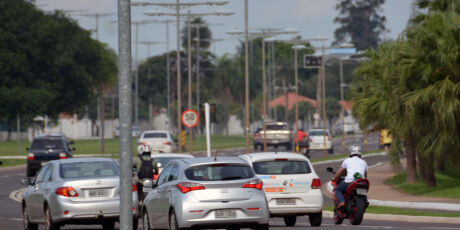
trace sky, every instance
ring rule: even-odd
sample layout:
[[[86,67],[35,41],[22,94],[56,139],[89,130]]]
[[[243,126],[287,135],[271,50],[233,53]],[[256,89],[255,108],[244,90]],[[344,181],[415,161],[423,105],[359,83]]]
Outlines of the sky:
[[[331,43],[334,38],[333,33],[339,25],[332,22],[337,15],[335,6],[339,0],[249,0],[249,28],[292,28],[300,31],[299,35],[305,38],[328,37],[327,45]],[[99,20],[99,39],[107,44],[117,52],[118,48],[117,24],[113,22],[117,19],[117,0],[36,0],[37,7],[44,10],[87,10],[83,13],[113,13],[112,16],[104,17]],[[221,23],[221,25],[211,25],[210,28],[213,34],[213,38],[221,38],[228,39],[216,43],[216,54],[221,55],[227,53],[234,54],[239,43],[238,37],[230,36],[225,32],[237,29],[244,30],[244,0],[230,0],[228,5],[220,6],[197,6],[190,8],[192,13],[207,13],[219,10],[232,11],[236,14],[229,16],[205,16],[204,20],[211,23]],[[387,19],[386,25],[389,32],[384,35],[384,39],[395,39],[404,30],[411,12],[411,5],[414,0],[386,0],[382,8],[382,13]],[[148,24],[139,27],[139,41],[156,42],[166,42],[166,26],[162,24]],[[174,18],[166,16],[156,17],[147,16],[142,13],[156,10],[164,12],[174,13],[174,10],[153,6],[133,6],[131,10],[132,20],[156,19],[161,20]],[[68,14],[78,22],[84,29],[94,30],[96,22],[94,18],[77,15],[82,13],[73,12]],[[176,49],[176,24],[171,24],[169,29],[170,45],[171,50]],[[151,56],[166,52],[166,44],[161,43],[151,46]],[[140,44],[138,56],[140,60],[147,58],[148,54],[147,46]],[[175,3],[175,0],[132,0],[132,2],[141,1]],[[181,0],[181,2],[204,2],[207,0]],[[294,35],[283,35],[276,38],[281,39],[289,39]],[[132,26],[132,42],[135,43],[135,27]],[[133,45],[131,54],[135,57],[135,46]]]

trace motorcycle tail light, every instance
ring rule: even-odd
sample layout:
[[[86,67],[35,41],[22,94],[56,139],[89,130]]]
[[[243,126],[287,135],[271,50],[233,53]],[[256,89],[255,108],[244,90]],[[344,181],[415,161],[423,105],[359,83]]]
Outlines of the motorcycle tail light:
[[[334,187],[336,185],[336,181],[334,180],[332,180],[331,183]]]
[[[58,195],[59,195],[66,197],[78,197],[78,194],[73,187],[60,187],[56,189],[55,193]]]
[[[34,160],[34,153],[28,153],[27,158],[27,160]]]
[[[181,192],[185,194],[191,191],[200,190],[205,190],[205,188],[202,184],[196,183],[184,182],[176,185]]]
[[[321,187],[321,182],[319,178],[316,178],[312,180],[311,187],[313,189],[320,189]]]
[[[66,153],[59,153],[59,159],[66,159],[67,158]]]
[[[256,180],[252,180],[246,183],[241,187],[244,188],[251,188],[259,190],[261,190],[263,186],[263,181],[259,179],[254,179]]]
[[[137,187],[136,184],[133,184],[132,186],[132,190],[133,192],[137,191]]]

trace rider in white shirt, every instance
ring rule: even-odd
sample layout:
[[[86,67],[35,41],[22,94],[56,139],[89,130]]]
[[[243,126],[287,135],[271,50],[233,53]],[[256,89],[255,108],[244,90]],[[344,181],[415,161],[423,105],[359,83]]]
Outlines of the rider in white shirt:
[[[350,147],[350,157],[343,161],[341,166],[333,178],[335,180],[346,173],[345,179],[339,184],[335,191],[335,195],[339,201],[337,208],[343,207],[345,204],[344,193],[350,183],[354,181],[356,177],[362,177],[367,178],[367,174],[368,166],[367,162],[361,159],[361,147],[356,145]]]

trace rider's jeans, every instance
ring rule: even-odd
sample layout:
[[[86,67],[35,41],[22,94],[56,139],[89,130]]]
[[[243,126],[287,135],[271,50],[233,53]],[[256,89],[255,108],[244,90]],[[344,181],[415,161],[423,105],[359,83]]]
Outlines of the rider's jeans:
[[[350,183],[345,183],[347,182],[342,181],[338,186],[335,191],[335,195],[336,197],[339,201],[339,203],[341,203],[345,201],[344,198],[344,194],[347,188]]]

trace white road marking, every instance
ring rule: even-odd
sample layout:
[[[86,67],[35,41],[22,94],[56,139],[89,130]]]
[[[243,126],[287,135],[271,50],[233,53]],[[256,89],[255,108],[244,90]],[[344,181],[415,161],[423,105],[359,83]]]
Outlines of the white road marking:
[[[22,188],[17,190],[12,191],[9,195],[9,198],[17,202],[21,203],[22,201],[22,195],[23,193],[26,188]]]

